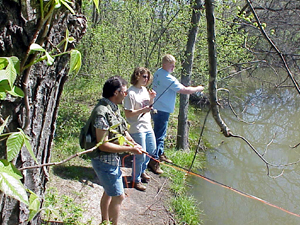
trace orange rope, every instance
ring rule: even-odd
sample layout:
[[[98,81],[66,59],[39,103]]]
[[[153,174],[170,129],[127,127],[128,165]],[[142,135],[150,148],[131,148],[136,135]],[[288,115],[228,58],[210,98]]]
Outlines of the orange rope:
[[[227,185],[226,185],[214,180],[199,174],[188,170],[184,168],[174,164],[175,163],[171,163],[165,164],[167,163],[162,162],[164,166],[165,165],[181,171],[185,172],[194,176],[196,176],[213,184],[216,184],[224,188],[228,189],[245,197],[247,197],[261,202],[274,208],[278,209],[296,217],[300,217],[300,215],[296,213],[294,213],[283,208],[268,202],[267,201],[252,195],[238,190]],[[149,155],[147,153],[147,156],[156,161],[159,162],[159,161],[153,158]]]

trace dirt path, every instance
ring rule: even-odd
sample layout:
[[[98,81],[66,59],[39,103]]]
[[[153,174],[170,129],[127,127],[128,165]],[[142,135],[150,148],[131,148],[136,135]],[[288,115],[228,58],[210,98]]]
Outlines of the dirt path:
[[[125,188],[126,199],[124,201],[122,205],[121,214],[119,220],[119,225],[142,225],[146,224],[149,225],[153,224],[154,225],[175,224],[171,214],[169,212],[168,201],[170,198],[170,194],[168,190],[168,178],[164,177],[148,172],[151,177],[151,181],[146,185],[148,190],[142,192],[130,187]],[[100,224],[101,220],[100,209],[100,200],[104,189],[98,184],[97,178],[92,168],[83,167],[82,169],[87,171],[84,173],[94,173],[93,179],[87,179],[84,177],[77,179],[71,179],[65,176],[56,174],[52,175],[51,180],[47,187],[56,187],[60,195],[67,195],[72,197],[76,203],[80,204],[85,210],[82,220],[83,224],[89,224],[88,221],[92,221],[92,225]],[[131,169],[127,167],[122,167],[123,176],[126,177],[131,174]]]
[[[126,188],[125,192],[127,196],[123,204],[120,221],[120,225],[141,225],[143,224],[152,225],[174,224],[173,222],[172,215],[168,211],[168,205],[167,205],[170,194],[168,191],[168,178],[159,176],[150,172],[148,173],[151,177],[151,181],[146,185],[148,189],[144,192],[139,191],[133,188]]]

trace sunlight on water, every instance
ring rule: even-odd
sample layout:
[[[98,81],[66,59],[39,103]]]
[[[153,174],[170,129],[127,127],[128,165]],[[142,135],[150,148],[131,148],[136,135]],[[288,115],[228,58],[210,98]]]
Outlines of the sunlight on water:
[[[226,138],[216,131],[220,130],[210,115],[207,122],[204,136],[215,148],[207,150],[207,162],[206,169],[200,172],[200,174],[244,192],[253,195],[294,213],[300,214],[300,164],[285,167],[283,175],[275,179],[267,176],[266,164],[241,140],[233,138]],[[221,109],[222,117],[233,133],[244,136],[263,155],[270,163],[279,164],[284,164],[297,161],[300,157],[300,146],[294,149],[290,147],[300,143],[300,96],[293,90],[280,90],[276,94],[264,93],[259,89],[248,95],[238,112],[243,121],[254,122],[253,124],[240,122],[228,109]],[[294,225],[300,223],[300,218],[264,204],[198,178],[190,177],[191,192],[200,203],[199,207],[204,211],[203,221],[205,225],[221,224],[230,225],[253,224],[257,225],[282,224]],[[272,166],[270,170],[272,176],[280,174],[282,170]]]

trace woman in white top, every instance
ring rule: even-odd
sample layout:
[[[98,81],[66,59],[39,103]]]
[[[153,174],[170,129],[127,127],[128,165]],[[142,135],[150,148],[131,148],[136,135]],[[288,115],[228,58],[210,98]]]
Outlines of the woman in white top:
[[[148,91],[146,87],[152,82],[152,75],[148,69],[143,67],[136,67],[132,75],[130,83],[133,85],[128,89],[128,93],[124,101],[125,115],[130,126],[129,132],[135,142],[139,144],[148,152],[150,156],[154,156],[156,148],[156,143],[154,134],[153,129],[151,123],[151,117],[150,112],[153,106],[150,106],[153,102],[156,95],[155,91],[151,90]],[[146,187],[141,182],[147,182],[151,179],[145,172],[146,169],[149,162],[149,157],[144,154],[142,155],[134,155],[134,159],[132,167],[132,181],[135,188],[142,191],[146,191]]]

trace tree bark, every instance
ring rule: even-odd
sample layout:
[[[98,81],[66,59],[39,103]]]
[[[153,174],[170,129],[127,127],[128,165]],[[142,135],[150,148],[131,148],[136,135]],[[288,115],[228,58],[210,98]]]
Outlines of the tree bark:
[[[230,130],[222,119],[220,115],[219,110],[217,96],[217,53],[216,49],[215,28],[214,5],[214,0],[205,0],[206,15],[207,25],[207,35],[209,54],[209,92],[212,114],[216,122],[221,129],[222,132],[224,136],[229,137],[231,136]]]
[[[202,0],[195,0],[191,2],[192,7],[192,11],[191,26],[189,33],[187,45],[185,53],[183,62],[183,66],[181,78],[181,83],[186,86],[190,86],[190,79],[192,71],[193,60],[194,56],[195,46],[198,30],[199,21],[200,21],[201,14],[200,10],[202,9]],[[178,118],[177,141],[177,149],[181,149],[185,150],[189,149],[189,145],[188,138],[189,130],[188,117],[189,95],[180,94],[180,105]]]
[[[18,128],[22,128],[29,121],[24,131],[31,139],[31,145],[40,164],[50,162],[51,150],[54,134],[59,102],[62,93],[63,87],[67,79],[69,57],[66,55],[55,58],[53,66],[47,66],[45,62],[41,62],[22,72],[19,77],[16,85],[24,89],[27,82],[27,88],[29,111],[25,105],[25,99],[8,97],[5,101],[1,101],[0,110],[0,116],[5,119],[10,115],[9,130],[14,132]],[[17,56],[20,60],[24,59],[30,45],[35,38],[39,25],[41,13],[38,1],[22,1],[0,0],[0,57]],[[71,36],[75,38],[75,43],[81,39],[86,30],[86,19],[79,13],[80,5],[76,4],[74,7],[78,14],[74,15],[64,7],[59,8],[51,18],[51,23],[43,28],[38,34],[36,41],[49,52],[65,37],[66,29],[68,29]],[[40,215],[36,216],[31,222],[27,222],[29,210],[26,206],[13,199],[2,194],[0,197],[0,224],[41,224],[41,220]],[[46,184],[48,180],[48,168],[38,168],[40,169],[27,170],[23,171],[23,180],[25,187],[33,191],[43,200]],[[34,162],[25,148],[23,148],[15,162],[17,168],[34,165]],[[1,158],[5,158],[5,143],[0,142]],[[75,48],[74,44],[68,48]],[[32,58],[28,57],[27,63]]]

